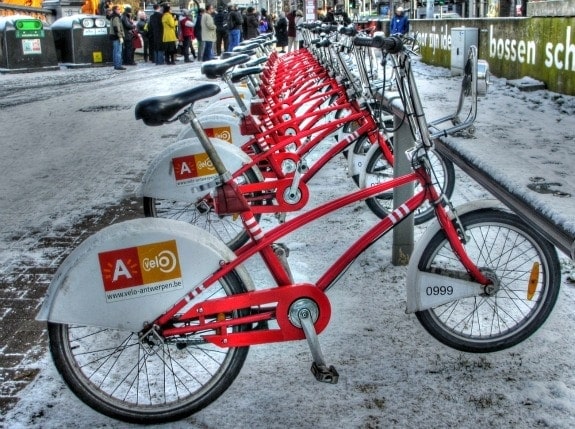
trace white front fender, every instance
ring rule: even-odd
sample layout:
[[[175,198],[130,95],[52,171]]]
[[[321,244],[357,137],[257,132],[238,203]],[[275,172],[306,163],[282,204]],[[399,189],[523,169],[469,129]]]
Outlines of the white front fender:
[[[111,225],[88,238],[67,257],[57,271],[48,289],[47,296],[36,319],[60,323],[85,325],[133,331],[140,331],[146,323],[151,322],[170,308],[180,299],[199,286],[204,279],[218,269],[223,261],[229,261],[235,258],[233,252],[223,243],[205,231],[184,222],[155,218],[142,218]],[[247,272],[241,266],[237,271],[249,290],[253,290],[253,284]]]
[[[195,202],[199,199],[204,198],[215,186],[217,175],[214,167],[198,139],[194,138],[179,141],[171,145],[161,152],[152,162],[144,175],[139,192],[140,196],[191,202]],[[231,144],[213,137],[212,141],[226,168],[232,173],[240,169],[243,165],[251,162],[251,158],[240,149]]]
[[[427,309],[458,299],[471,296],[476,296],[482,292],[482,288],[475,282],[454,279],[425,272],[420,271],[418,267],[421,258],[429,242],[440,230],[439,224],[436,220],[431,222],[422,236],[417,242],[409,262],[406,280],[407,302],[406,312],[410,313]],[[507,210],[498,200],[480,200],[466,203],[456,208],[456,212],[460,216],[468,212],[485,209],[490,209]],[[444,285],[447,283],[453,287],[455,292],[451,295],[434,295],[426,293],[427,288],[433,285]]]

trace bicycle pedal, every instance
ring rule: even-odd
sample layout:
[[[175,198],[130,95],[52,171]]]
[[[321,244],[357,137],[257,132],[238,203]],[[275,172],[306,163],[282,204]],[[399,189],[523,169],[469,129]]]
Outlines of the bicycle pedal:
[[[318,381],[333,384],[337,384],[338,382],[339,375],[337,371],[334,366],[330,366],[329,368],[325,365],[319,365],[315,362],[312,363],[311,371],[316,379]]]

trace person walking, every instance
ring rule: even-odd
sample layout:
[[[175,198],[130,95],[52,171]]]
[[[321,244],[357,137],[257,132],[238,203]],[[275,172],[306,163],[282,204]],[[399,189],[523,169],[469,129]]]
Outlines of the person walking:
[[[408,17],[404,13],[404,8],[400,6],[395,9],[395,16],[391,19],[390,28],[390,35],[402,35],[406,34],[409,30],[409,21]]]
[[[110,39],[112,40],[113,50],[113,64],[115,70],[126,70],[126,68],[122,66],[122,51],[125,38],[123,26],[121,21],[120,8],[119,6],[113,6],[111,10],[110,21]]]
[[[258,28],[259,26],[259,20],[254,7],[251,6],[247,8],[245,18],[245,30],[244,39],[246,40],[257,37],[259,34]]]
[[[162,18],[163,34],[163,46],[165,59],[165,63],[169,65],[175,65],[175,59],[177,38],[176,27],[176,21],[173,15],[169,4],[165,4],[162,6],[163,10]]]
[[[190,12],[187,10],[182,10],[182,17],[179,24],[180,31],[183,50],[184,62],[191,62],[190,57],[190,50],[195,60],[197,58],[195,50],[193,44],[193,39],[195,38],[194,29],[194,24],[190,18]]]
[[[216,26],[216,46],[215,50],[217,56],[220,56],[222,52],[228,51],[229,40],[228,31],[228,12],[223,6],[219,6],[218,11],[214,17],[214,22]]]
[[[228,21],[228,31],[229,39],[227,51],[232,51],[234,47],[238,46],[241,39],[241,35],[243,20],[241,13],[237,10],[237,6],[234,4],[229,4]]]
[[[285,48],[288,44],[288,21],[285,12],[281,11],[280,10],[278,19],[275,26],[276,41],[276,46],[281,48],[280,53],[285,53]]]
[[[212,4],[208,4],[205,9],[201,22],[202,34],[202,41],[204,45],[203,61],[208,61],[214,58],[213,51],[213,46],[216,40],[216,27],[213,16],[214,8]]]
[[[160,6],[154,3],[153,7],[154,11],[149,19],[148,27],[148,33],[150,49],[152,60],[156,65],[162,65],[165,61],[163,49],[163,36],[162,13]]]
[[[132,11],[131,6],[127,5],[124,7],[124,11],[121,16],[121,21],[123,26],[124,32],[124,42],[122,54],[123,58],[123,64],[126,65],[135,66],[136,64],[134,60],[134,49],[132,44],[134,35],[133,32],[136,27],[132,19]]]

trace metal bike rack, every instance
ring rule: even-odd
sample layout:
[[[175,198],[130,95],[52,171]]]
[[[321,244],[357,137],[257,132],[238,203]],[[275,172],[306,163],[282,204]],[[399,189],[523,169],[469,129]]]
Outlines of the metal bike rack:
[[[477,54],[477,48],[473,45],[469,50],[458,104],[454,113],[438,119],[428,122],[430,134],[435,141],[440,137],[464,131],[470,133],[474,132],[473,124],[477,114],[478,63]],[[403,107],[396,93],[385,93],[382,98],[387,110],[393,113],[394,121],[394,151],[396,155],[394,161],[394,176],[397,177],[410,171],[411,166],[407,158],[403,154],[415,145]],[[392,264],[397,265],[404,265],[408,263],[414,246],[414,232],[413,215],[409,217],[394,227],[393,233],[392,256]],[[395,188],[393,199],[395,209],[405,202],[413,193],[413,189],[406,187]],[[466,97],[469,97],[470,111],[465,120],[459,119]]]

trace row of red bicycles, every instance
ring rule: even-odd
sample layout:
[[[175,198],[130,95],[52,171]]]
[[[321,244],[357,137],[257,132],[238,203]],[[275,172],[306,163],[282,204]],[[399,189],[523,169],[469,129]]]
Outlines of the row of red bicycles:
[[[457,113],[428,123],[417,90],[410,53],[400,38],[357,34],[353,29],[310,25],[305,27],[305,49],[281,56],[272,49],[273,40],[265,36],[241,45],[229,57],[202,64],[202,73],[219,83],[205,83],[173,95],[146,98],[135,107],[136,118],[153,127],[180,121],[185,126],[176,142],[157,155],[146,173],[141,187],[147,216],[106,227],[75,248],[56,273],[38,318],[47,321],[51,352],[57,368],[72,391],[89,406],[113,418],[136,423],[160,423],[184,418],[214,402],[232,383],[244,364],[250,346],[305,339],[311,350],[313,375],[320,382],[337,383],[339,374],[325,359],[318,339],[332,316],[328,291],[356,258],[401,222],[414,218],[417,223],[431,221],[411,256],[406,279],[407,308],[433,337],[450,347],[467,352],[482,353],[503,350],[525,340],[543,324],[551,312],[559,292],[559,263],[555,248],[518,217],[493,202],[481,201],[454,208],[450,201],[454,179],[453,166],[433,150],[434,137],[471,128],[475,115],[476,51],[470,51]],[[341,209],[366,202],[375,215],[372,224],[316,278],[304,283],[293,281],[283,237]],[[358,188],[316,206],[307,184],[330,159],[346,156],[346,173]],[[415,146],[405,153],[394,151],[394,127],[400,120],[410,128]],[[258,257],[269,274],[272,284],[256,285],[244,262]],[[397,157],[408,157],[412,170],[403,175],[393,174]],[[394,201],[394,189],[407,186],[414,193],[405,201]],[[404,116],[394,119],[386,102],[394,97]],[[273,216],[279,221],[264,229],[260,219]],[[469,93],[472,101],[467,118],[460,119]]]

